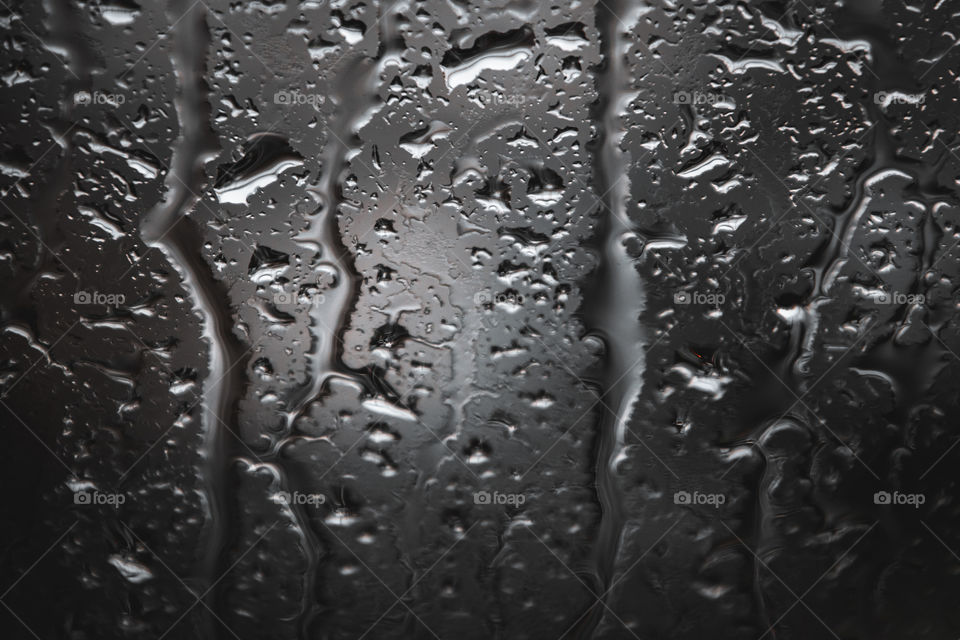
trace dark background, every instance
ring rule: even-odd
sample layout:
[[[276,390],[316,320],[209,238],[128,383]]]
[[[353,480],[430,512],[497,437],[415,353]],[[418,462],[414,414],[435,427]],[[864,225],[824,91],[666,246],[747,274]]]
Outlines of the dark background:
[[[960,184],[958,6],[944,0],[831,2],[535,2],[266,0],[2,2],[0,181],[0,638],[481,639],[954,639],[960,636],[960,522],[956,494]]]

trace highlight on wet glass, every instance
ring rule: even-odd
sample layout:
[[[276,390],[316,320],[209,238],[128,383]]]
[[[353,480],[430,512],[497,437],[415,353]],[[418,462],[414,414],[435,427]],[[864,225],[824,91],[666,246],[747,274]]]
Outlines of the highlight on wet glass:
[[[6,0],[1,3],[0,142],[0,462],[0,638],[14,640],[656,640],[955,640],[960,637],[960,446],[960,9],[945,0],[249,0]]]

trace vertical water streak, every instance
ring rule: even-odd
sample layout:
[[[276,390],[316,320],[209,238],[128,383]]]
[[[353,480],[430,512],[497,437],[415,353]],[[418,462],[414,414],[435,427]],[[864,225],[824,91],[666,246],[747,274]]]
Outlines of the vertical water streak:
[[[617,468],[626,457],[625,443],[629,420],[642,388],[642,379],[645,366],[644,333],[640,320],[645,306],[644,286],[633,259],[627,251],[626,242],[635,236],[628,218],[626,206],[630,191],[628,173],[632,157],[620,147],[624,134],[623,117],[629,96],[624,67],[625,25],[621,17],[624,10],[622,2],[599,3],[597,21],[605,61],[599,81],[601,132],[595,163],[597,189],[603,200],[599,228],[601,263],[596,276],[602,286],[588,316],[589,326],[603,337],[606,344],[606,364],[596,474],[597,489],[602,515],[594,556],[602,592],[606,593],[613,583],[625,524],[625,504]],[[590,617],[590,630],[583,637],[592,637],[604,610],[597,606]]]
[[[197,204],[205,182],[204,165],[217,154],[218,142],[209,125],[210,108],[204,76],[210,37],[203,7],[176,1],[168,13],[174,21],[171,58],[178,86],[175,104],[181,133],[173,149],[170,169],[165,179],[165,199],[146,216],[141,226],[141,235],[148,245],[163,252],[180,277],[194,312],[201,321],[203,339],[209,346],[208,370],[203,385],[203,442],[202,446],[204,494],[208,512],[207,529],[200,547],[197,579],[209,592],[205,599],[209,607],[215,611],[217,590],[212,588],[221,577],[228,516],[224,488],[226,481],[229,442],[222,433],[235,419],[236,399],[243,385],[244,352],[232,333],[233,321],[228,297],[202,256],[203,231],[191,226],[187,213]],[[205,627],[212,638],[219,634],[222,628],[209,616],[205,616]]]

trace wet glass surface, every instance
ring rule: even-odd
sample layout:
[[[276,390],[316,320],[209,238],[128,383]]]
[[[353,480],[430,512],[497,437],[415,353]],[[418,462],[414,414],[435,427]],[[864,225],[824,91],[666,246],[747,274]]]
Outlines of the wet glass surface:
[[[955,639],[960,637],[960,513],[957,506],[960,246],[959,7],[949,0],[816,2],[356,0],[23,1],[0,3],[3,36],[0,155],[0,475],[0,639],[701,639]]]

